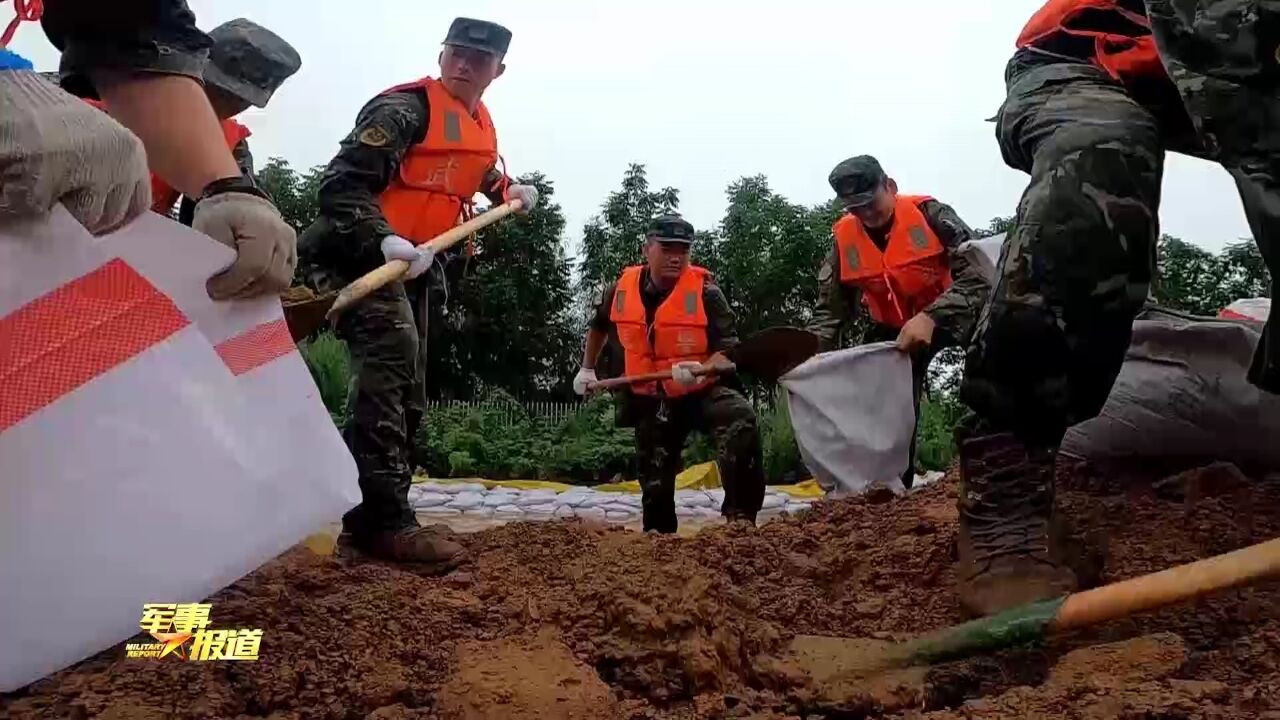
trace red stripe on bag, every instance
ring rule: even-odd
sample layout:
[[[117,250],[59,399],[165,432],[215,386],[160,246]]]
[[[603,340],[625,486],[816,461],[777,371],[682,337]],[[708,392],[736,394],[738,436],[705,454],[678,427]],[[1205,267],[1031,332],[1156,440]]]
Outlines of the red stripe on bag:
[[[234,375],[239,376],[296,350],[296,347],[284,318],[259,325],[216,346],[216,351]]]
[[[53,290],[0,319],[0,431],[6,430],[52,402],[162,341],[190,324],[189,319],[161,292],[121,259],[113,259],[95,270]]]

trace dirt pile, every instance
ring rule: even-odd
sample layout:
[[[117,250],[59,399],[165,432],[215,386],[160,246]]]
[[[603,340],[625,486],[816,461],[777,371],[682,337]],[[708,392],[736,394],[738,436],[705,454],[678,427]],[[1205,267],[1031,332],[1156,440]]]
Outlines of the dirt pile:
[[[447,577],[429,578],[382,564],[316,557],[302,550],[289,553],[212,598],[215,627],[263,627],[262,657],[257,663],[125,660],[117,647],[0,700],[0,717],[233,718],[416,718],[501,716],[654,718],[835,716],[811,704],[789,669],[759,659],[781,649],[798,633],[886,640],[936,629],[959,620],[953,597],[954,482],[949,480],[906,498],[877,497],[822,503],[801,517],[772,522],[756,530],[718,526],[691,538],[653,537],[574,522],[509,525],[466,537],[474,562]],[[1280,586],[1269,583],[1075,634],[1044,648],[1020,649],[931,668],[914,691],[875,696],[843,716],[953,717],[1280,717]],[[1249,478],[1222,466],[1168,478],[1065,467],[1059,479],[1060,499],[1090,551],[1083,555],[1103,582],[1118,580],[1280,535],[1280,478]]]

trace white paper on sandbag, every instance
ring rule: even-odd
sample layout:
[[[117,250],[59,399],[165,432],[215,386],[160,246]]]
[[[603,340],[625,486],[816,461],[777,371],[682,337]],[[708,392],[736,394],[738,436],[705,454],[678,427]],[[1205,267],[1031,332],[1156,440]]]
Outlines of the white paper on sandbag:
[[[234,261],[234,251],[198,232],[153,213],[144,213],[140,218],[100,241],[107,251],[122,258],[175,301],[213,345],[235,377],[250,420],[246,427],[258,434],[264,446],[254,459],[255,467],[272,480],[262,488],[259,502],[275,510],[274,521],[241,539],[241,550],[264,560],[281,552],[359,503],[356,465],[319,394],[308,367],[290,336],[279,299],[267,298],[234,302],[215,302],[206,295],[205,278]]]
[[[915,427],[910,360],[889,341],[815,355],[782,377],[780,383],[786,391],[793,430],[803,460],[820,484],[835,495],[862,493],[874,486],[884,486],[898,493],[906,491],[899,478],[907,467],[910,442]]]
[[[1208,458],[1267,469],[1280,469],[1280,418],[1280,397],[1264,392],[1248,382],[1246,374],[1261,334],[1261,325],[1255,322],[1191,316],[1152,308],[1144,311],[1134,323],[1133,337],[1124,364],[1100,415],[1069,429],[1063,442],[1062,453],[1092,459],[1123,457]]]
[[[264,507],[260,501],[266,481],[255,467],[263,445],[246,423],[236,380],[202,332],[138,272],[93,238],[60,207],[44,220],[0,226],[0,408],[7,419],[0,427],[0,655],[0,692],[13,690],[136,634],[143,603],[199,600],[237,579],[260,562],[237,549],[239,540],[280,515],[280,507]],[[29,372],[67,371],[74,366],[95,368],[47,397],[32,399]],[[164,338],[129,345],[161,325],[182,325]],[[138,302],[138,287],[152,299]],[[93,287],[94,277],[111,280]],[[117,293],[132,297],[124,306]]]

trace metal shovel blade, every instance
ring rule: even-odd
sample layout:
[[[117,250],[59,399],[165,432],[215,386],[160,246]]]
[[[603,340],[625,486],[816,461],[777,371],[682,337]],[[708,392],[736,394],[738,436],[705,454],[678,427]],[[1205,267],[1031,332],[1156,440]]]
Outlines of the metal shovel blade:
[[[808,330],[786,326],[768,328],[752,335],[725,352],[725,356],[736,365],[739,372],[744,372],[766,382],[776,382],[779,378],[817,353],[819,344],[818,336]]]

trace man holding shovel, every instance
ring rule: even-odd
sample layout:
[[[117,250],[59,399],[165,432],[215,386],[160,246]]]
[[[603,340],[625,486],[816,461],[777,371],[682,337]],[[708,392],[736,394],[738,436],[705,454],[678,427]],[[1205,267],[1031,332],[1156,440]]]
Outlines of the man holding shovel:
[[[425,409],[424,360],[421,355],[427,284],[422,276],[435,261],[429,240],[465,221],[477,192],[496,202],[519,199],[525,213],[538,202],[535,187],[514,184],[498,169],[497,132],[481,97],[491,82],[502,74],[511,34],[505,27],[486,21],[458,17],[450,28],[439,56],[440,74],[393,87],[368,102],[359,114],[353,130],[327,168],[319,190],[320,215],[299,241],[301,258],[312,267],[311,278],[321,292],[334,291],[388,261],[401,260],[410,264],[402,280],[383,286],[339,316],[337,332],[351,347],[354,377],[348,403],[351,418],[346,437],[359,469],[362,503],[344,516],[343,542],[378,558],[424,564],[444,571],[460,563],[463,551],[440,526],[419,527],[407,498],[413,467],[413,440]]]
[[[760,440],[754,411],[732,376],[720,377],[705,371],[732,367],[722,352],[737,344],[736,320],[725,297],[706,270],[688,263],[694,236],[693,226],[677,215],[664,215],[651,221],[644,248],[646,264],[625,268],[618,281],[605,289],[596,300],[589,321],[582,366],[573,382],[576,393],[585,395],[596,381],[595,364],[606,341],[621,349],[627,376],[671,369],[672,379],[634,384],[621,392],[620,425],[634,425],[645,531],[672,533],[678,529],[673,488],[686,436],[693,428],[708,431],[714,438],[725,495],[721,513],[731,521],[754,522],[763,502],[765,483]]]
[[[872,324],[863,340],[870,342],[896,340],[899,350],[911,355],[913,372],[913,401],[917,413],[930,359],[941,349],[967,342],[989,288],[979,269],[956,251],[960,244],[973,238],[973,233],[951,207],[928,196],[899,196],[896,181],[886,175],[876,158],[865,155],[842,160],[831,172],[828,180],[847,212],[833,225],[834,245],[819,273],[819,304],[810,325],[819,337],[821,352],[838,348],[841,330],[865,307]],[[910,445],[908,466],[902,478],[904,487],[912,487],[916,441],[914,433]]]

